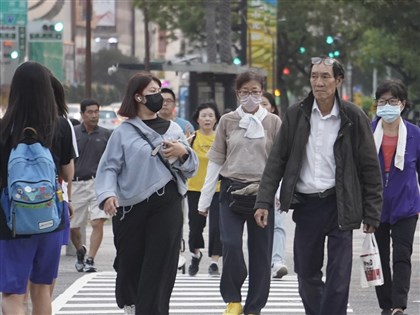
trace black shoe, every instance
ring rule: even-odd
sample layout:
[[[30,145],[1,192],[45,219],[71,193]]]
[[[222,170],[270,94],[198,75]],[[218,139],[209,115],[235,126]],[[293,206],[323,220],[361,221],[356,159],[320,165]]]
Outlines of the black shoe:
[[[215,263],[213,263],[209,266],[208,271],[209,275],[212,276],[219,276],[220,274],[218,267],[219,266]]]
[[[191,264],[188,269],[188,272],[190,276],[194,276],[198,273],[199,269],[199,264],[203,256],[201,252],[200,253],[200,258],[192,257]]]
[[[83,270],[85,266],[85,257],[87,250],[85,245],[82,245],[82,248],[77,250],[76,254],[77,258],[75,265],[76,270],[79,272],[83,272]]]
[[[389,309],[384,309],[383,311],[382,309],[381,315],[392,315],[392,311]]]

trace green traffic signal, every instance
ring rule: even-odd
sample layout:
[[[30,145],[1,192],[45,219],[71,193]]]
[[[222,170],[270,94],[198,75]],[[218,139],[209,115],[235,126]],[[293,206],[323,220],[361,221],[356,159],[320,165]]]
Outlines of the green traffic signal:
[[[241,65],[241,61],[239,57],[235,57],[233,60],[233,64],[236,65]]]
[[[334,43],[334,39],[333,36],[330,35],[326,37],[326,43],[330,45]]]
[[[304,47],[300,47],[299,50],[300,53],[303,54],[306,52],[306,48]]]
[[[340,51],[336,50],[337,51],[334,51],[333,55],[334,53],[334,57],[339,57],[340,55]]]

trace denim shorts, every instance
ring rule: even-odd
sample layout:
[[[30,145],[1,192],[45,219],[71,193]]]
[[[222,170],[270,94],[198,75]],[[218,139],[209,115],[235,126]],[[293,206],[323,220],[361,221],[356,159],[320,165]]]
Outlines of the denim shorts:
[[[28,278],[32,283],[39,284],[52,284],[53,280],[57,277],[62,243],[62,237],[56,232],[39,234],[27,238],[8,240],[0,240],[0,292],[11,294],[24,294],[27,290]]]

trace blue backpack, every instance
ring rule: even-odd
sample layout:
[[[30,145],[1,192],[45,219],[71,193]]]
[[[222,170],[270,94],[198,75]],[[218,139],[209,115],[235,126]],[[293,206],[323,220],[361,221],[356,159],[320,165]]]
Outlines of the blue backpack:
[[[55,164],[49,149],[38,142],[30,144],[20,143],[11,152],[8,163],[8,185],[2,190],[1,202],[5,214],[8,227],[11,229],[13,237],[17,235],[26,235],[46,233],[56,230],[60,226],[63,209],[62,194],[61,186],[58,182]],[[29,129],[36,135],[36,131],[31,128],[25,128],[24,133]]]

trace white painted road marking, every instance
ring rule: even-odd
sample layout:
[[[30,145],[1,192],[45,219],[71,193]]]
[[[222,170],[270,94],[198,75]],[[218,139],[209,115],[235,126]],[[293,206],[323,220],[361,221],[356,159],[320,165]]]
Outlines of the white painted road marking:
[[[115,272],[99,272],[97,273],[89,273],[75,281],[67,290],[53,301],[53,314],[60,315],[75,315],[82,314],[86,315],[103,314],[123,314],[123,311],[117,307],[115,300]],[[170,305],[170,314],[183,314],[218,315],[222,314],[225,308],[225,304],[220,296],[219,287],[220,278],[210,277],[204,274],[200,274],[194,277],[186,275],[177,275],[175,286],[172,295]],[[263,314],[274,314],[278,315],[297,314],[304,314],[304,309],[298,293],[297,282],[296,276],[286,276],[281,280],[273,280],[271,284],[270,295],[266,306],[263,310]],[[243,300],[245,300],[246,294],[248,287],[248,281],[247,279],[242,289]],[[348,307],[348,313],[353,313],[352,309]]]

